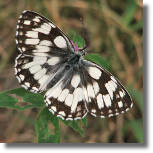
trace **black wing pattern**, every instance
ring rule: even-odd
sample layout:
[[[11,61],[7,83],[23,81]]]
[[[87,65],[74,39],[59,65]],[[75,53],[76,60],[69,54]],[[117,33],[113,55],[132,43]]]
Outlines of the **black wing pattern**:
[[[84,67],[85,71],[83,71],[82,77],[85,76],[83,80],[84,80],[84,94],[86,98],[87,106],[88,111],[94,116],[102,117],[103,118],[112,116],[117,115],[123,113],[128,110],[133,105],[132,100],[129,94],[120,82],[110,73],[103,68],[96,64],[90,61],[84,60],[83,59]]]
[[[128,110],[133,105],[132,100],[130,96],[126,90],[118,80],[114,76],[98,65],[90,61],[84,60],[81,52],[75,52],[74,48],[71,42],[67,37],[54,23],[42,16],[34,12],[30,11],[24,11],[19,18],[17,26],[16,37],[16,43],[18,48],[21,53],[16,59],[15,64],[15,74],[19,82],[24,88],[33,92],[41,92],[48,89],[44,97],[46,105],[51,112],[55,115],[65,120],[69,120],[80,119],[84,117],[88,112],[97,117],[108,117],[122,113]]]

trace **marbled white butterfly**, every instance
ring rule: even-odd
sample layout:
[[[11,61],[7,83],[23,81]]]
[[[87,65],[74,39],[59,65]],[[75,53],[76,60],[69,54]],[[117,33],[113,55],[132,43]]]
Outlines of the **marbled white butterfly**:
[[[16,43],[18,48],[21,53],[15,60],[15,74],[18,80],[22,87],[33,92],[38,93],[47,90],[47,91],[44,97],[46,105],[51,112],[58,117],[60,117],[65,120],[69,120],[80,119],[86,116],[88,112],[92,115],[96,117],[108,117],[122,113],[128,110],[133,105],[131,97],[121,83],[111,74],[103,68],[96,64],[83,58],[85,54],[84,48],[80,49],[76,52],[74,46],[65,34],[52,22],[46,18],[34,12],[30,11],[24,11],[19,18],[17,26],[16,37]]]

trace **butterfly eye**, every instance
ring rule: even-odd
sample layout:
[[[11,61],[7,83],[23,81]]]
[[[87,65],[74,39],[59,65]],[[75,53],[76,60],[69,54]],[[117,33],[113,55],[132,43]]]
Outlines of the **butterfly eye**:
[[[84,58],[85,55],[85,50],[81,49],[79,49],[78,53],[79,51]]]
[[[80,48],[79,51],[83,57],[84,56],[86,55],[85,49],[88,47],[89,47],[89,45],[84,46],[81,50]]]

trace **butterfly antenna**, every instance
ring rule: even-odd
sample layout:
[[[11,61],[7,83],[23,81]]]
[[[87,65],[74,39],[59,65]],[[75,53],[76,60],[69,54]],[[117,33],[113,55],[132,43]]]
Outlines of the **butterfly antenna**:
[[[113,57],[115,56],[109,53],[105,53],[92,51],[87,51],[87,53],[96,53],[103,54],[107,54]]]
[[[104,53],[102,54],[107,54],[113,57],[115,56],[109,53]]]
[[[83,49],[85,45],[84,42],[84,26],[82,18],[79,19],[82,21],[83,29]]]

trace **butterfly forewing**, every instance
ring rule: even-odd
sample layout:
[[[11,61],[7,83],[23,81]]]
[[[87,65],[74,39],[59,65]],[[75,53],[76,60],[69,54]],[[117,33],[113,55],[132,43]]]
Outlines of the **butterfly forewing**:
[[[41,92],[47,89],[47,91],[44,97],[46,105],[51,112],[58,117],[60,117],[65,120],[69,120],[80,119],[84,117],[89,111],[93,116],[102,117],[108,117],[122,113],[132,107],[132,102],[131,98],[128,93],[122,85],[117,79],[104,69],[98,65],[92,62],[83,59],[84,52],[75,52],[73,45],[67,37],[54,23],[42,16],[34,12],[30,11],[24,11],[19,18],[17,26],[16,37],[16,43],[18,48],[21,53],[16,59],[15,64],[15,74],[20,84],[26,89],[35,92]]]
[[[36,92],[40,92],[44,90],[48,89],[47,85],[53,77],[53,76],[57,76],[60,71],[64,65],[63,64],[67,58],[66,55],[67,54],[75,52],[70,41],[65,35],[55,24],[44,17],[34,12],[28,11],[24,11],[21,15],[18,21],[17,29],[16,34],[16,43],[18,47],[18,48],[22,54],[17,57],[15,66],[16,76],[23,87],[29,90]]]
[[[21,15],[18,21],[16,35],[16,43],[20,52],[26,54],[26,55],[30,55],[45,56],[49,54],[64,54],[74,52],[74,50],[70,41],[66,36],[55,24],[44,17],[34,12],[28,11],[24,11]]]

